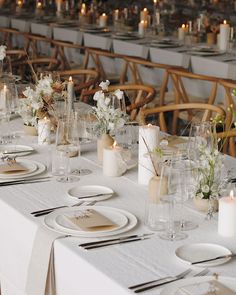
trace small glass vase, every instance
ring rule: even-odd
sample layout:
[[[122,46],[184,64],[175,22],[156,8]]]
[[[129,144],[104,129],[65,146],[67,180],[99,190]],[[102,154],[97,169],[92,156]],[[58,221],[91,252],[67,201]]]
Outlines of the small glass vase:
[[[114,142],[114,140],[111,135],[107,134],[102,134],[100,138],[97,141],[97,154],[98,162],[101,163],[103,162],[103,149],[107,147],[112,146]]]

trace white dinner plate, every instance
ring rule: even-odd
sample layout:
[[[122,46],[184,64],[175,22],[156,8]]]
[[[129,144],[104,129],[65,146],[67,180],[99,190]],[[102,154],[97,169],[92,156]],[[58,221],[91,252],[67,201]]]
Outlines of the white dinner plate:
[[[9,179],[16,178],[20,177],[25,176],[34,172],[38,169],[38,167],[35,163],[30,160],[22,159],[16,160],[18,161],[16,162],[20,164],[28,170],[24,171],[20,171],[7,173],[0,173],[0,179]]]
[[[62,209],[55,210],[54,212],[49,214],[45,216],[44,221],[45,225],[50,229],[63,234],[69,234],[74,236],[83,237],[89,237],[87,238],[94,237],[92,238],[98,237],[102,237],[116,235],[126,232],[132,229],[136,226],[137,222],[137,218],[134,215],[127,211],[115,208],[110,207],[98,206],[82,206],[79,208],[101,210],[105,207],[105,210],[118,212],[126,216],[128,221],[126,225],[117,230],[106,232],[100,233],[98,232],[90,233],[85,232],[81,233],[74,231],[73,233],[68,229],[63,228],[59,227],[55,221],[55,217],[61,214],[62,213],[64,208]]]
[[[166,287],[164,288],[160,294],[161,295],[182,295],[183,293],[178,292],[178,290],[179,288],[193,284],[197,284],[201,283],[208,282],[215,279],[215,277],[211,276],[203,276],[201,277],[195,277],[179,280],[176,282],[170,284]],[[234,291],[236,291],[236,280],[235,278],[227,277],[223,277],[219,276],[218,279],[218,281],[227,287]]]
[[[64,213],[58,214],[60,215],[55,216],[55,224],[56,222],[58,228],[62,228],[63,230],[67,230],[72,234],[76,233],[84,235],[85,232],[87,236],[88,235],[94,235],[94,233],[98,233],[101,234],[118,230],[125,226],[128,222],[128,218],[123,213],[119,212],[116,210],[109,210],[111,209],[97,207],[93,209],[109,219],[115,224],[117,225],[116,227],[104,230],[94,231],[90,231],[82,230],[72,222],[67,219],[66,217],[72,217],[78,215],[78,213],[83,212],[89,208],[80,207],[76,208],[74,207],[72,208],[66,208]]]
[[[14,157],[17,156],[17,157],[22,156],[28,155],[29,154],[35,151],[34,150],[31,146],[24,145],[20,145],[8,144],[6,145],[0,145],[0,153],[5,153],[9,152],[11,153],[10,155]],[[18,153],[16,152],[20,152],[20,151],[24,151],[26,152]],[[11,152],[15,152],[17,153],[15,154]]]
[[[68,190],[68,195],[74,198],[80,199],[81,197],[81,200],[98,201],[105,200],[109,198],[114,194],[113,190],[108,187],[105,186],[91,185],[82,186],[78,185]],[[84,196],[95,195],[97,194],[105,194],[95,197],[83,198]]]
[[[221,55],[225,54],[225,52],[219,51],[211,51],[213,52],[209,51],[210,52],[202,50],[201,52],[201,50],[197,51],[193,50],[189,50],[191,51],[188,51],[188,53],[193,55],[200,56],[214,56]]]
[[[231,252],[230,250],[220,245],[207,243],[196,243],[192,244],[184,245],[176,249],[175,253],[178,258],[183,262],[189,264],[196,261],[205,260],[213,258],[224,255],[228,255],[232,253]],[[205,267],[210,267],[219,265],[227,262],[232,258],[223,258],[225,259],[221,259],[209,262],[199,264],[194,266]]]
[[[46,166],[42,163],[36,161],[32,161],[31,159],[31,162],[37,165],[37,169],[33,172],[28,174],[22,175],[24,176],[20,175],[15,176],[14,179],[18,179],[25,178],[23,179],[29,178],[33,176],[34,176],[38,175],[42,173],[46,170]],[[10,175],[10,177],[6,179],[7,178],[0,178],[0,183],[2,183],[9,180],[11,178],[14,178],[12,177]]]

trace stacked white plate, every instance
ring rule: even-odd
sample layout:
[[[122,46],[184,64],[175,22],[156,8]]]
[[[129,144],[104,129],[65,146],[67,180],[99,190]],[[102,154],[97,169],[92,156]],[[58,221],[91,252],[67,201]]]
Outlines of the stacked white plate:
[[[0,173],[0,182],[8,181],[11,180],[24,179],[41,174],[42,173],[46,170],[46,166],[43,164],[39,162],[31,160],[25,159],[17,159],[18,164],[19,163],[27,169],[26,171],[20,171],[8,173]]]
[[[56,210],[50,214],[46,215],[44,219],[45,225],[49,228],[57,232],[74,236],[90,238],[99,237],[103,237],[117,235],[128,231],[135,227],[137,223],[137,219],[134,215],[127,211],[120,209],[110,207],[100,206],[81,206],[79,207],[71,207],[63,208]],[[117,226],[111,229],[102,229],[94,231],[87,231],[81,229],[70,221],[68,217],[73,217],[84,212],[89,209],[91,209],[96,211],[111,220]]]
[[[9,155],[14,157],[17,156],[24,156],[34,152],[34,149],[30,146],[24,145],[9,144],[5,145],[0,145],[0,153],[4,153],[5,154],[9,153]]]

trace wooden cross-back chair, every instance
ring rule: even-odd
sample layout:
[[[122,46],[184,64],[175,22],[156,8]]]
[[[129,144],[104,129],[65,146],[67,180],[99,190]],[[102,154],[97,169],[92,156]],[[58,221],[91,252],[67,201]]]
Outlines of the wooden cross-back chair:
[[[82,98],[85,91],[88,91],[96,87],[96,85],[99,79],[99,74],[96,70],[88,69],[73,69],[75,70],[57,71],[57,74],[60,76],[61,80],[68,80],[70,76],[73,79],[75,87],[74,87],[76,95]]]
[[[2,44],[6,45],[9,50],[11,49],[17,49],[15,48],[14,48],[13,43],[14,43],[13,40],[15,36],[24,36],[24,33],[17,30],[18,29],[6,28],[0,28],[1,44]]]
[[[78,63],[76,62],[77,69],[79,64],[81,68],[84,68],[84,66],[80,59],[82,56],[82,54],[85,54],[85,60],[86,58],[86,54],[85,47],[81,45],[72,43],[68,41],[52,40],[52,44],[53,50],[52,57],[57,59],[60,60],[60,69],[63,70],[69,70],[73,68],[75,66],[68,58],[66,51],[68,52],[71,51],[71,52],[75,51],[78,56]]]
[[[169,74],[169,76],[173,82],[174,91],[175,95],[175,100],[173,101],[177,104],[182,103],[194,103],[196,102],[201,103],[205,103],[209,104],[214,105],[216,98],[218,87],[219,82],[219,78],[208,76],[192,73],[184,69],[171,68],[167,70]],[[193,83],[191,82],[198,83],[199,90],[203,87],[201,83],[207,83],[208,87],[206,97],[202,97],[193,95],[186,90],[187,83]],[[178,117],[186,121],[194,120],[197,121],[199,120],[196,113],[195,115],[193,110],[187,110],[187,112],[183,112],[181,115],[176,111],[173,118],[173,127],[176,133],[177,129],[176,129]],[[210,118],[210,110],[205,114],[208,121]]]
[[[175,111],[176,112],[180,113],[178,112],[189,110],[195,110],[202,114],[201,118],[201,122],[208,121],[208,113],[212,114],[214,113],[218,114],[222,116],[225,116],[225,112],[223,108],[211,104],[201,103],[190,103],[186,103],[172,104],[158,107],[150,109],[142,109],[140,112],[140,119],[145,125],[148,121],[148,118],[150,118],[150,116],[156,115],[155,119],[155,123],[160,125],[160,130],[166,132],[170,132],[170,133],[175,135],[177,133],[175,132],[176,128],[175,123],[173,126],[173,120],[172,123],[172,128],[168,130],[166,121],[164,113],[170,112],[172,113],[174,118]],[[152,124],[153,122],[153,117],[152,119]],[[190,125],[191,121],[189,121]]]
[[[226,130],[231,129],[232,122],[233,116],[233,111],[236,111],[236,100],[234,97],[233,90],[236,89],[236,81],[230,80],[220,80],[219,84],[224,87],[225,93],[225,95],[224,106],[227,111],[226,118]],[[236,119],[235,117],[234,119]]]
[[[162,105],[174,102],[174,93],[168,89],[169,75],[168,70],[174,67],[164,64],[151,62],[142,58],[129,56],[124,56],[125,64],[123,70],[123,74],[120,78],[125,79],[121,81],[122,83],[129,82],[136,84],[150,85],[155,88],[157,94],[152,104],[153,106]],[[151,70],[159,70],[155,74],[156,78],[156,82],[152,83],[147,82],[143,77],[142,70],[144,68]],[[181,69],[183,68],[175,66],[176,69]]]
[[[126,99],[125,104],[126,111],[129,115],[131,121],[137,120],[137,117],[141,108],[146,106],[146,105],[152,101],[155,95],[155,90],[153,87],[145,85],[129,84],[124,84],[120,85],[112,85],[108,87],[108,92],[113,92],[118,89],[124,92],[125,94]],[[91,91],[85,92],[84,91],[83,97],[83,101],[87,102],[88,98],[92,95],[97,91],[101,90],[101,88],[99,88]]]
[[[21,49],[11,49],[13,50],[8,50],[6,51],[6,55],[9,60],[10,66],[11,67],[10,72],[12,72],[14,74],[19,74],[23,79],[24,73],[24,64],[27,58],[27,54],[25,50]]]
[[[124,63],[124,56],[119,54],[118,54],[108,51],[100,49],[91,48],[87,48],[84,63],[84,67],[87,68],[95,67],[96,70],[100,73],[100,77],[102,81],[108,80],[112,83],[110,84],[116,84],[120,83],[124,80],[123,75],[126,73],[122,71],[121,70],[121,74],[117,74],[117,71],[111,72],[109,72],[105,69],[104,62],[105,59],[108,60],[113,63],[118,60],[119,60]],[[91,60],[93,64],[91,67]],[[120,67],[123,68],[123,66]]]
[[[236,157],[236,129],[232,129],[219,133],[217,133],[217,136],[220,140],[221,138],[221,144],[223,148],[222,149],[223,152],[228,154],[234,157]]]
[[[57,70],[59,66],[59,62],[58,60],[53,58],[49,58],[45,57],[46,58],[39,58],[31,59],[24,61],[25,65],[28,65],[28,69],[27,70],[29,71],[30,77],[28,80],[35,82],[39,78],[42,73],[47,72],[52,72]]]
[[[51,47],[51,45],[52,39],[48,38],[44,36],[33,34],[26,33],[24,34],[25,40],[25,50],[30,58],[33,59],[43,57],[45,57],[45,55],[41,53],[40,47],[43,46],[47,46]]]

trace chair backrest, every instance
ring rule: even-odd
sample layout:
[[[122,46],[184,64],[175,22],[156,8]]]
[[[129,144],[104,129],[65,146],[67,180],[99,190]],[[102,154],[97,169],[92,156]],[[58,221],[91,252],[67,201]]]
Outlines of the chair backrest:
[[[5,44],[9,50],[12,49],[13,49],[14,39],[17,36],[24,36],[24,33],[19,31],[15,29],[9,28],[0,28],[0,34],[1,44]]]
[[[44,47],[48,47],[50,52],[51,50],[51,45],[52,39],[48,38],[44,36],[33,34],[26,33],[24,34],[25,40],[25,50],[30,58],[35,59],[35,58],[39,58],[43,56],[42,52],[42,48]],[[49,56],[51,54],[48,54],[48,58]]]
[[[25,62],[27,58],[27,54],[25,50],[21,49],[14,49],[10,50],[7,50],[6,53],[6,57],[7,57],[9,61],[10,69],[8,70],[14,74],[19,74],[23,79],[24,73],[24,62]]]
[[[120,60],[124,62],[124,56],[119,54],[113,53],[109,51],[99,49],[91,48],[87,48],[86,51],[86,57],[84,61],[84,68],[90,68],[94,66],[96,70],[100,73],[100,76],[101,80],[110,80],[111,84],[113,82],[111,77],[109,75],[110,73],[106,70],[105,69],[104,62],[108,60],[113,63],[118,60]],[[118,78],[119,81],[113,81],[121,83],[122,80],[124,80],[122,76],[123,75],[123,71],[121,71],[121,73],[119,77]]]
[[[175,134],[174,130],[175,132],[175,126],[173,126],[173,117],[177,114],[181,111],[192,110],[197,110],[203,112],[202,120],[200,121],[207,121],[208,119],[208,112],[210,112],[211,116],[214,112],[224,117],[225,115],[225,111],[220,107],[211,104],[199,103],[183,103],[181,104],[172,104],[164,106],[162,106],[150,109],[142,109],[140,113],[141,120],[143,124],[147,123],[147,117],[151,115],[157,115],[157,119],[156,117],[155,120],[157,124],[159,120],[160,129],[161,131],[173,133]],[[167,129],[167,125],[164,113],[172,111],[173,115],[170,120],[172,121],[172,129],[170,130]]]
[[[226,130],[231,129],[231,127],[233,116],[233,111],[236,111],[236,101],[234,97],[233,90],[236,89],[236,81],[230,80],[220,80],[219,84],[224,87],[225,93],[225,102],[224,100],[225,107],[226,111],[227,109],[226,120]]]
[[[30,59],[25,61],[25,64],[29,66],[30,70],[30,75],[32,79],[34,82],[39,78],[40,74],[44,72],[53,71],[57,70],[57,69],[59,65],[59,61],[55,59],[51,58],[48,58],[44,57],[46,58],[40,58]]]
[[[234,157],[236,157],[236,129],[232,129],[232,130],[225,131],[220,133],[217,133],[217,137],[222,140],[221,143],[221,144],[223,147],[223,152],[228,154]]]
[[[87,91],[93,89],[96,85],[99,79],[99,74],[97,71],[90,69],[73,69],[75,70],[57,71],[57,74],[63,79],[67,79],[67,81],[69,77],[72,77],[75,84],[75,88],[76,94],[80,96],[81,99],[83,96],[84,91]]]
[[[71,60],[74,60],[74,55],[76,55],[76,60],[79,60],[75,62],[77,63],[81,63],[81,59],[82,55],[85,51],[85,47],[82,47],[84,46],[78,44],[74,44],[68,41],[52,40],[52,44],[53,50],[52,57],[57,59],[60,60],[60,69],[63,70],[69,70],[72,68],[72,64]]]
[[[140,109],[152,101],[155,95],[155,90],[153,87],[145,85],[127,84],[124,84],[120,85],[113,85],[108,87],[108,92],[115,92],[113,91],[120,89],[118,90],[124,91],[126,100],[126,111],[129,115],[131,121],[136,120],[138,114]],[[92,95],[97,91],[101,90],[100,87],[99,89],[95,89],[84,93],[84,100],[86,100],[86,97]]]

